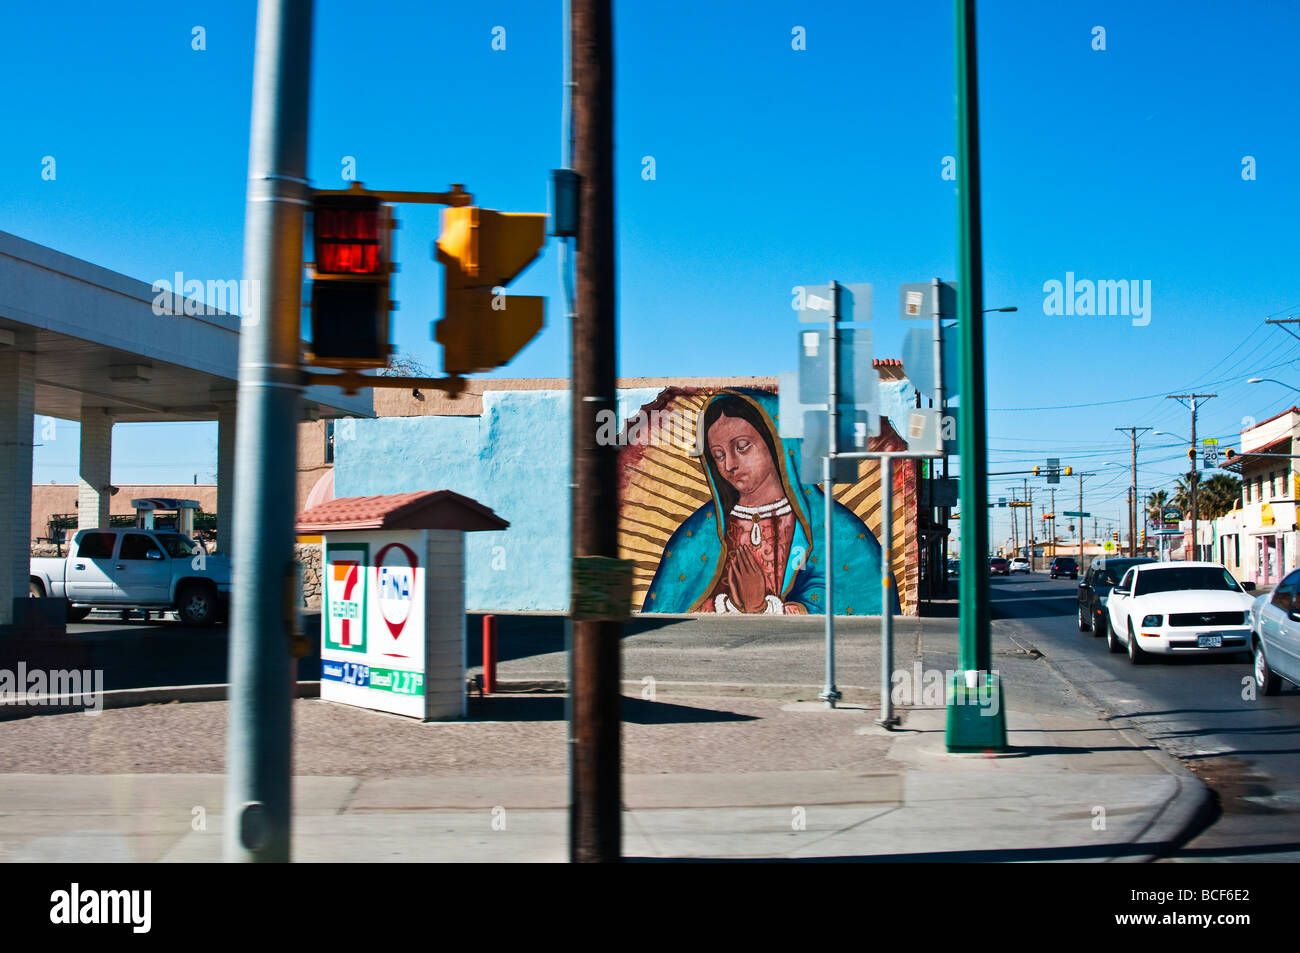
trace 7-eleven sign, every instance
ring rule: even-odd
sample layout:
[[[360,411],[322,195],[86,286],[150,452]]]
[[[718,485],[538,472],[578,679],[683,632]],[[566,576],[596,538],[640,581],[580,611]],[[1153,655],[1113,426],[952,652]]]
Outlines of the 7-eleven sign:
[[[360,653],[366,650],[367,585],[368,544],[352,544],[347,546],[327,547],[324,569],[326,632],[325,648]]]

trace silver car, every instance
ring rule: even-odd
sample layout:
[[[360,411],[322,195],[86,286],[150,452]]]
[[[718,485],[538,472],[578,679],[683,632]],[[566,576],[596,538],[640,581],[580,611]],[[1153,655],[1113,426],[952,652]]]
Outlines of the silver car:
[[[1300,686],[1300,602],[1297,598],[1297,592],[1300,587],[1300,569],[1287,575],[1272,592],[1257,597],[1251,607],[1251,645],[1254,661],[1255,679],[1261,693],[1265,695],[1276,695],[1280,691],[1282,679]]]

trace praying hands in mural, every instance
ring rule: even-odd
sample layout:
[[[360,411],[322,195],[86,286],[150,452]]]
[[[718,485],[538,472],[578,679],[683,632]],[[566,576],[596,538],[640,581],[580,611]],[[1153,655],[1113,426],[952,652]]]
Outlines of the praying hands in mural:
[[[768,587],[762,567],[752,551],[743,547],[729,563],[727,571],[726,584],[730,599],[736,608],[745,613],[759,613],[767,610]]]

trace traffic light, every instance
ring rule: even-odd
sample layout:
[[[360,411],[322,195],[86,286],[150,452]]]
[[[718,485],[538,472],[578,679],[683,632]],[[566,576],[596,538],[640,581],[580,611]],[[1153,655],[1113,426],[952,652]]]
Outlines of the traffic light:
[[[1225,460],[1230,461],[1237,456],[1237,452],[1231,448],[1225,449]]]
[[[444,266],[444,317],[436,323],[435,338],[443,347],[443,369],[452,376],[489,370],[507,363],[540,331],[544,323],[545,298],[533,296],[508,296],[503,288],[537,257],[546,241],[546,214],[506,213],[470,206],[444,210],[435,258]]]
[[[1072,475],[1072,467],[1067,465],[1064,469],[1064,475],[1068,476]]]
[[[1032,471],[1034,476],[1039,476],[1041,468],[1038,466],[1034,466]]]
[[[1194,447],[1188,449],[1186,453],[1189,461],[1195,461],[1196,455],[1196,451]]]
[[[389,332],[390,293],[393,219],[391,207],[373,195],[360,192],[356,194],[316,194],[312,201],[312,235],[311,340],[307,359],[309,364],[348,369],[386,366],[390,355]]]
[[[1112,539],[1117,542],[1119,541],[1120,535],[1118,531],[1112,531]]]

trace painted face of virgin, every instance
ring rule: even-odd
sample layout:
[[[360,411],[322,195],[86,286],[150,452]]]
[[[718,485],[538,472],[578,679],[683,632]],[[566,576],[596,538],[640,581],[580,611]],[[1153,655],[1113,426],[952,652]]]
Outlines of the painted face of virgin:
[[[723,415],[709,427],[708,436],[709,451],[720,473],[740,493],[740,503],[744,505],[760,505],[778,500],[784,496],[776,465],[765,442],[754,426],[744,419]]]

